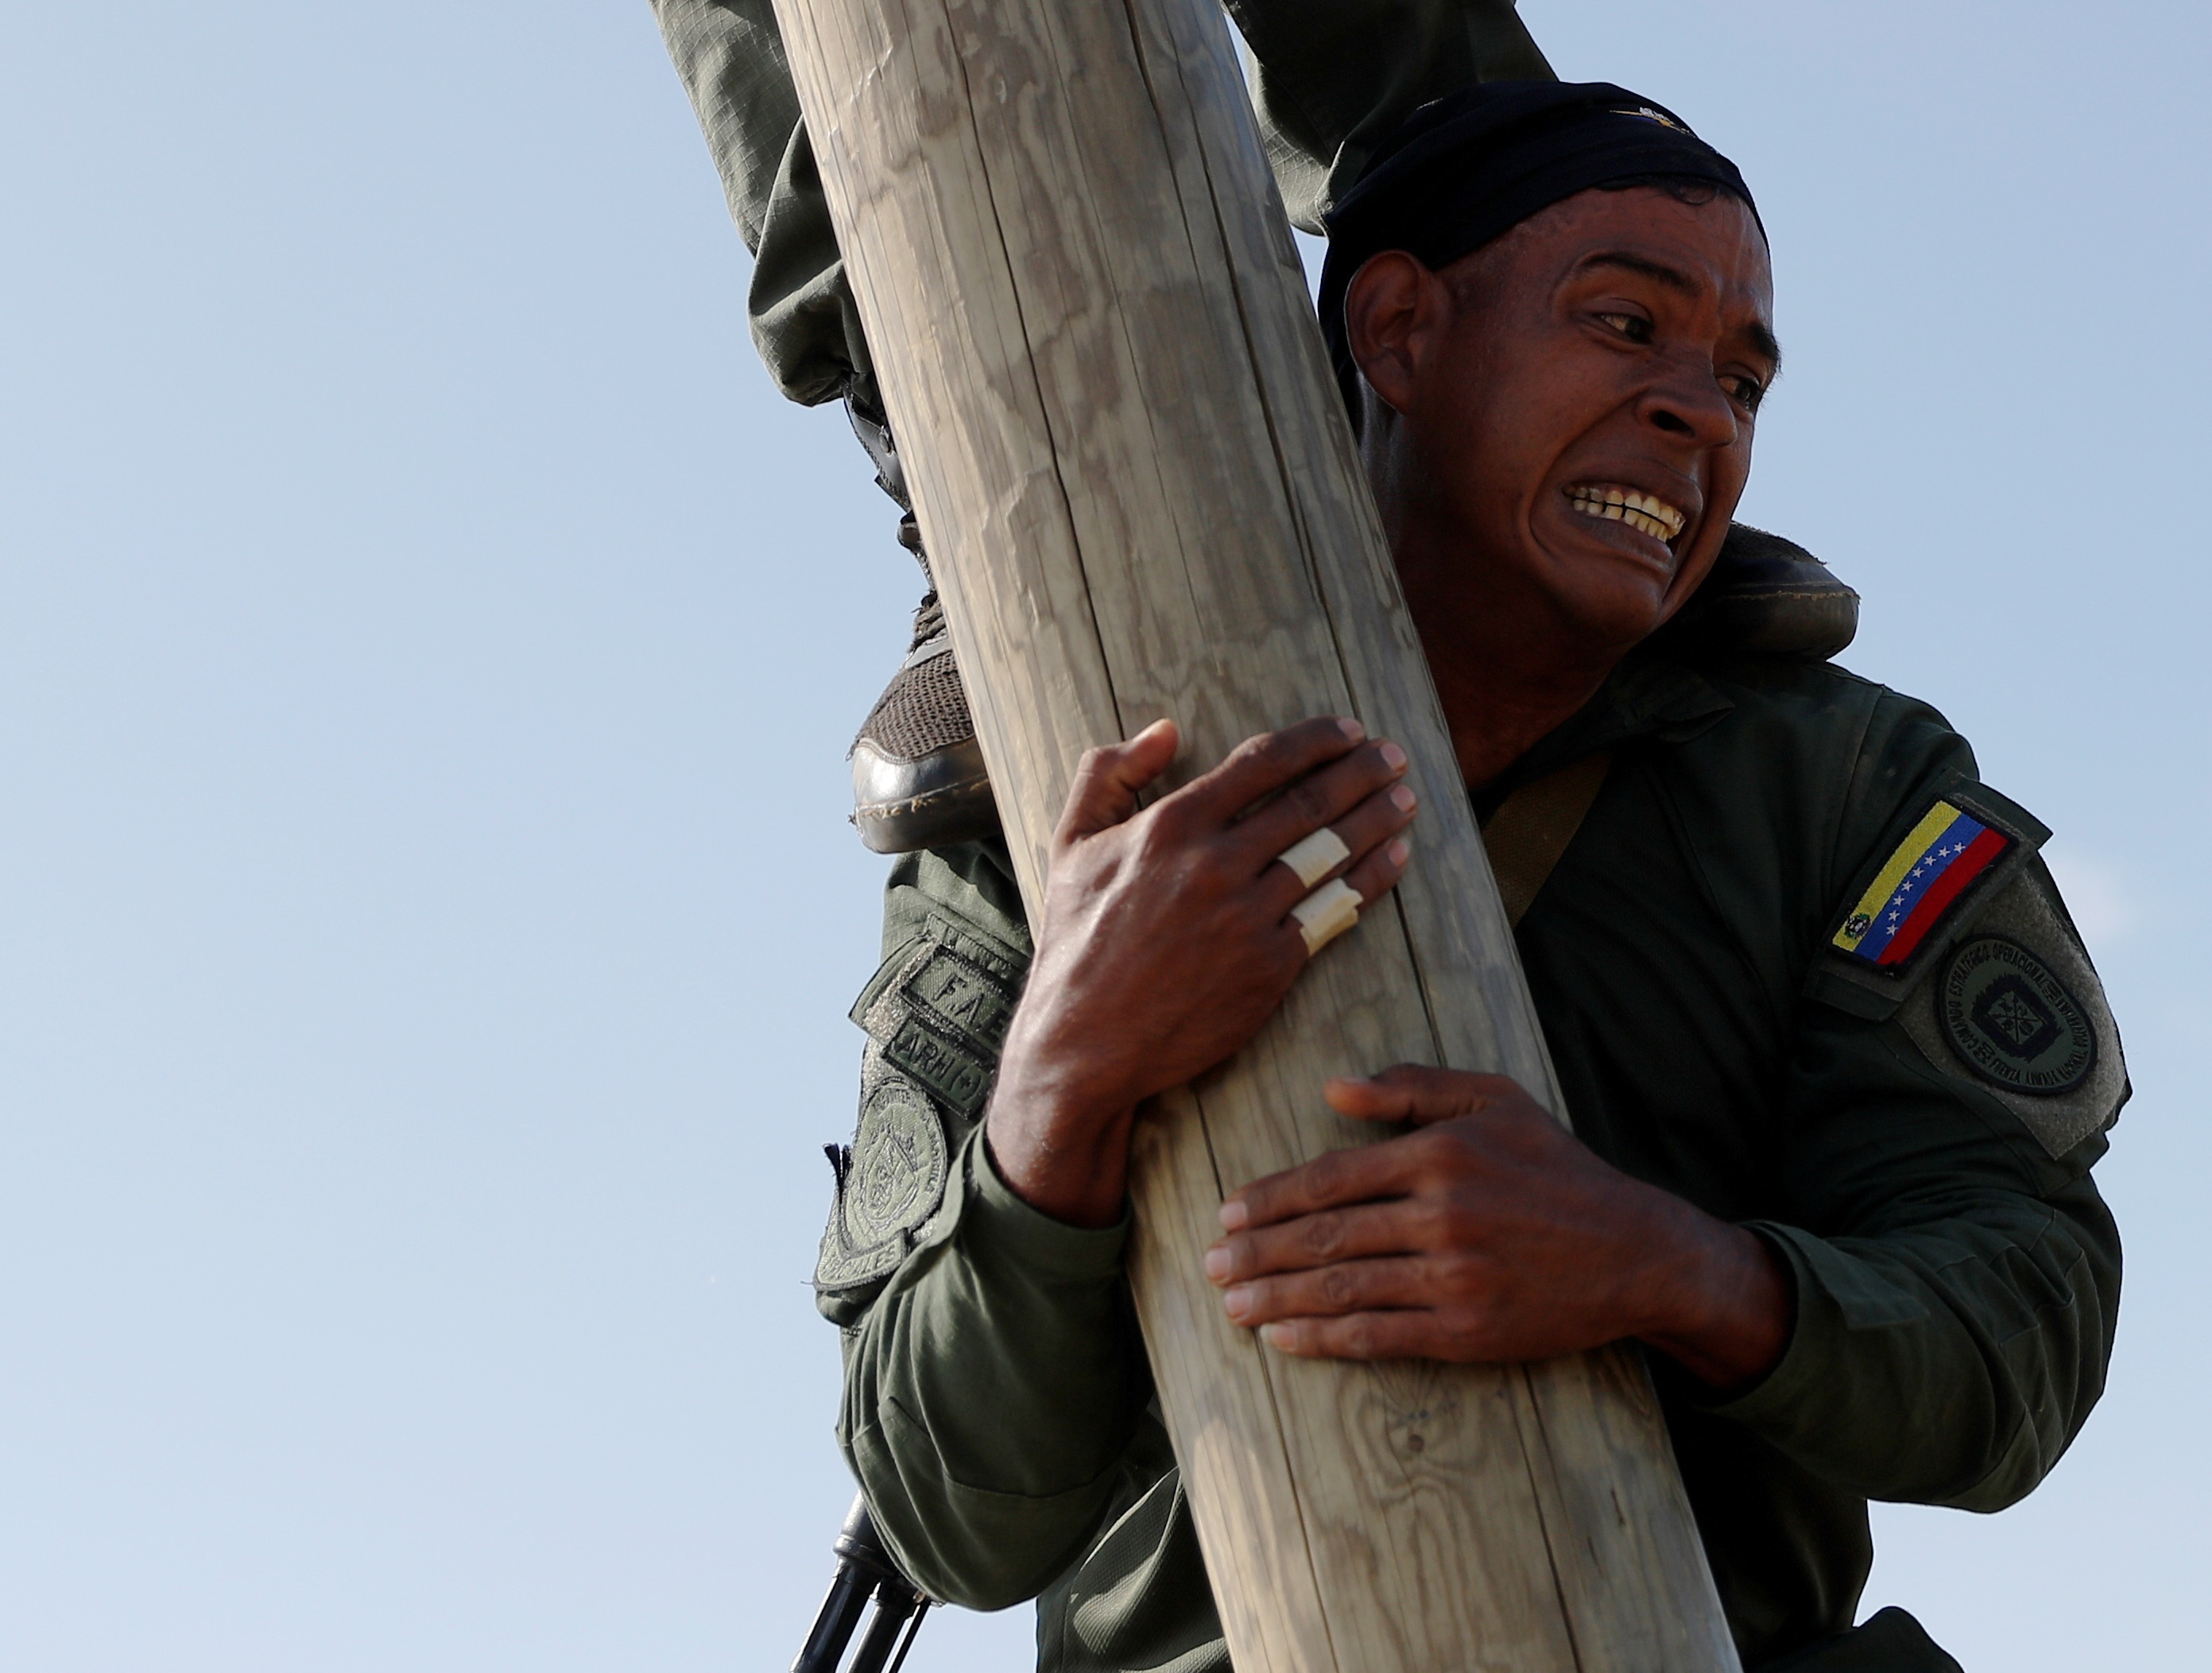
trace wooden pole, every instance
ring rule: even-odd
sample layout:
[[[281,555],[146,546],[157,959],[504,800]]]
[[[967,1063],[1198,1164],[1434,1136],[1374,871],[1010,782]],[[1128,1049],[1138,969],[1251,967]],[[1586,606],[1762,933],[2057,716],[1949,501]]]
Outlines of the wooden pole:
[[[1224,22],[1208,0],[775,0],[778,15],[1029,906],[1040,903],[1048,838],[1081,751],[1170,714],[1188,739],[1179,770],[1213,762],[1244,736],[1313,715],[1348,711],[1407,747],[1425,805],[1413,868],[1394,899],[1320,958],[1250,1048],[1140,1121],[1130,1277],[1235,1664],[1247,1673],[1430,1673],[1458,1669],[1712,1673],[1737,1664],[1646,1377],[1624,1349],[1525,1368],[1322,1365],[1284,1359],[1228,1323],[1200,1267],[1224,1189],[1361,1138],[1321,1101],[1323,1078],[1413,1060],[1509,1073],[1565,1116],[1423,660],[1359,470]]]

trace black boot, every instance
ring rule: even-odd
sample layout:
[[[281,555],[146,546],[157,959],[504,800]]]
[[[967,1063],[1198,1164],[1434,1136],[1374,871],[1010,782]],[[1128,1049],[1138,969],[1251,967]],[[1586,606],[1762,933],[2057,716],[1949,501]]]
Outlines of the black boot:
[[[894,854],[996,836],[1000,825],[968,703],[887,422],[856,393],[846,401],[854,431],[877,467],[878,484],[904,510],[898,537],[921,564],[927,590],[918,608],[908,654],[863,723],[850,751],[855,798],[854,821],[866,846],[878,853]]]

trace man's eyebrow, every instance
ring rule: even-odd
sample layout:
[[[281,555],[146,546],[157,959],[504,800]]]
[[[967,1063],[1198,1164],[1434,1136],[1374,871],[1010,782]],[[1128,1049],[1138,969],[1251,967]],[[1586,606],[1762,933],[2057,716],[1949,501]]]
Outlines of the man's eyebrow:
[[[1613,267],[1637,273],[1681,295],[1693,297],[1701,293],[1699,283],[1686,272],[1650,258],[1626,252],[1614,251],[1595,253],[1576,265],[1577,272]]]
[[[1610,268],[1633,272],[1680,295],[1693,297],[1702,294],[1703,287],[1686,272],[1655,259],[1625,251],[1595,252],[1577,265],[1576,272]],[[1753,319],[1745,329],[1755,350],[1772,362],[1775,374],[1779,374],[1784,350],[1770,328],[1762,321]]]
[[[1782,348],[1773,333],[1763,321],[1753,319],[1745,330],[1754,349],[1771,363],[1770,380],[1779,375],[1784,358]]]

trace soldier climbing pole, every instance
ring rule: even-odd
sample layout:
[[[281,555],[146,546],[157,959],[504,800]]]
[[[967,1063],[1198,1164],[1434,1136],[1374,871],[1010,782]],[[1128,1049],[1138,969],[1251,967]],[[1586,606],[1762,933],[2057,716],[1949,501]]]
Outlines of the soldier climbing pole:
[[[1225,1190],[1363,1136],[1321,1101],[1323,1078],[1413,1060],[1510,1074],[1563,1116],[1559,1093],[1437,706],[1329,374],[1223,19],[1203,0],[775,0],[779,19],[1031,914],[1039,907],[1048,837],[1081,751],[1171,714],[1184,727],[1184,769],[1216,761],[1243,737],[1318,713],[1352,712],[1407,748],[1426,810],[1414,866],[1389,905],[1316,961],[1260,1037],[1222,1070],[1163,1099],[1138,1127],[1131,1273],[1150,1355],[1236,1664],[1250,1673],[1427,1673],[1473,1667],[1524,1673],[1733,1673],[1737,1662],[1641,1362],[1619,1348],[1528,1368],[1313,1363],[1279,1356],[1227,1321],[1200,1263]]]

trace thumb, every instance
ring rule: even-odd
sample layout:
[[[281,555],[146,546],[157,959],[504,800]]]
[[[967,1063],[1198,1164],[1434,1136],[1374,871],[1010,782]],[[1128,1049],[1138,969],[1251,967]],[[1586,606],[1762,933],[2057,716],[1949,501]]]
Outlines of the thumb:
[[[1137,809],[1137,795],[1171,764],[1179,746],[1179,731],[1171,718],[1158,720],[1123,743],[1103,745],[1087,751],[1079,763],[1054,837],[1055,846],[1063,847],[1127,820]]]

